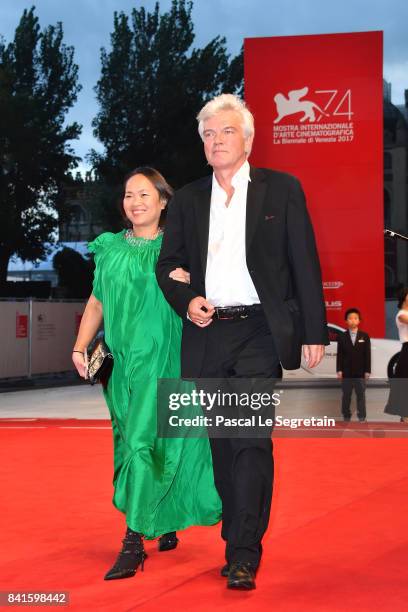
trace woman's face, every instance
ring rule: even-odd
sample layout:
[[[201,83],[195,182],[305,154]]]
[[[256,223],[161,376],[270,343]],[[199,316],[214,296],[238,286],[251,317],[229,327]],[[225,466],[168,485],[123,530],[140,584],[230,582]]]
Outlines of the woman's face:
[[[131,177],[126,183],[125,192],[123,203],[125,214],[135,228],[152,228],[152,232],[156,231],[159,223],[161,212],[165,207],[165,202],[160,199],[159,193],[150,180],[140,173]]]

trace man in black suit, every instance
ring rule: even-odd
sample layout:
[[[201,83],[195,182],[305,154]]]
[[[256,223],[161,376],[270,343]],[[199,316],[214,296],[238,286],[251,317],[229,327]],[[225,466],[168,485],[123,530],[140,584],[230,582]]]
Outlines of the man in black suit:
[[[336,366],[337,375],[342,381],[342,413],[344,421],[350,421],[351,417],[350,403],[353,389],[355,390],[357,401],[357,415],[360,422],[366,421],[366,406],[365,395],[366,381],[369,377],[371,372],[371,349],[370,338],[368,334],[359,330],[361,318],[360,311],[356,308],[349,308],[345,314],[345,319],[347,323],[348,329],[339,336],[337,353]]]
[[[182,359],[182,376],[195,379],[273,379],[281,376],[281,367],[294,370],[300,366],[301,347],[310,367],[316,366],[324,355],[324,344],[328,344],[320,268],[313,232],[301,186],[297,179],[287,174],[248,166],[248,160],[254,135],[253,117],[242,100],[230,94],[221,94],[206,104],[197,117],[206,158],[214,174],[189,184],[177,191],[169,207],[162,247],[156,271],[158,281],[166,298],[183,320]],[[270,438],[238,438],[211,438],[215,483],[223,504],[222,536],[226,543],[226,564],[220,572],[228,578],[228,588],[255,589],[255,574],[261,558],[261,541],[269,520],[273,478],[272,442]],[[190,271],[190,286],[170,278],[170,272],[179,266]]]

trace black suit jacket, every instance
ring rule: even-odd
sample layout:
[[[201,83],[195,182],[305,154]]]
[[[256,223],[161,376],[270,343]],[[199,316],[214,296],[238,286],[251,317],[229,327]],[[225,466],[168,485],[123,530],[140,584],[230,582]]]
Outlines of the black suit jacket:
[[[262,304],[283,368],[296,369],[300,366],[301,344],[328,344],[328,338],[320,268],[312,226],[306,207],[304,195],[299,181],[291,175],[270,170],[251,167],[250,174],[251,180],[248,184],[246,218],[246,257],[248,269]],[[156,270],[157,280],[166,298],[184,321],[182,347],[182,375],[188,377],[199,376],[205,348],[206,328],[201,329],[187,320],[186,315],[189,303],[194,297],[205,296],[205,275],[207,260],[212,177],[208,176],[185,186],[176,193],[169,205],[162,247]],[[175,267],[182,267],[190,271],[191,281],[189,285],[170,279],[169,274]]]
[[[349,331],[344,331],[338,338],[338,345],[336,365],[336,372],[342,371],[344,378],[359,378],[364,377],[364,373],[371,373],[371,347],[370,338],[367,333],[358,330],[355,344],[353,346]]]

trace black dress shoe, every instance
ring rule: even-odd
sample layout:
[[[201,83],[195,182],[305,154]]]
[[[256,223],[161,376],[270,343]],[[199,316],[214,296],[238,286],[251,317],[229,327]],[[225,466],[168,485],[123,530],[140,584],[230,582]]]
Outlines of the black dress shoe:
[[[103,580],[111,580],[127,578],[134,576],[140,564],[142,572],[144,569],[144,561],[148,555],[144,552],[144,548],[141,534],[133,531],[128,528],[124,538],[122,550],[119,554],[115,563],[105,576]]]
[[[176,532],[170,532],[163,535],[159,538],[159,542],[158,549],[160,552],[167,551],[174,549],[177,547],[178,539],[176,536]]]
[[[250,563],[242,562],[233,562],[230,566],[228,577],[227,588],[232,589],[247,590],[251,590],[256,588],[255,579],[255,570]]]
[[[221,576],[226,577],[228,577],[229,576],[230,566],[227,562],[221,569],[220,572]]]

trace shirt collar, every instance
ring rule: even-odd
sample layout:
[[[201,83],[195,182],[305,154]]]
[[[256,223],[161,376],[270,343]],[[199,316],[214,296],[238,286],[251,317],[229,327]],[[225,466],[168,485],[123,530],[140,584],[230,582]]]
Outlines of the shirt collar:
[[[244,183],[250,181],[251,181],[250,174],[250,166],[248,161],[246,160],[238,170],[232,177],[231,183],[234,188],[240,183]],[[215,173],[213,173],[212,181],[212,185],[213,189],[218,189],[224,191],[219,184],[216,178]]]
[[[233,177],[231,182],[234,187],[240,182],[247,182],[251,180],[250,177],[250,166],[247,160],[244,163],[235,174]]]

